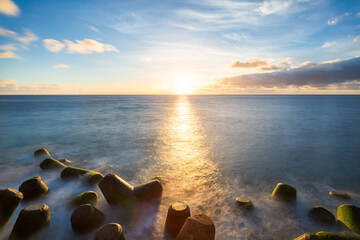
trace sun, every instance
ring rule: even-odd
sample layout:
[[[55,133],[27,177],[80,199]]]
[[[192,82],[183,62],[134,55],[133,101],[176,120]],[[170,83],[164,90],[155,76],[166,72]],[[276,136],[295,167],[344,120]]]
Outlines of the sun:
[[[179,80],[174,83],[174,88],[173,92],[178,95],[188,95],[194,92],[195,89],[191,82],[186,80]]]

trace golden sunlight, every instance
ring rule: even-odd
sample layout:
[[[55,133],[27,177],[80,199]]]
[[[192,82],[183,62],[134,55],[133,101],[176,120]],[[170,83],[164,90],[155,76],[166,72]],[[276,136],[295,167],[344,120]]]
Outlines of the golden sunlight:
[[[181,95],[188,95],[194,92],[195,88],[194,87],[190,81],[182,80],[180,80],[175,83],[173,92],[176,94]]]

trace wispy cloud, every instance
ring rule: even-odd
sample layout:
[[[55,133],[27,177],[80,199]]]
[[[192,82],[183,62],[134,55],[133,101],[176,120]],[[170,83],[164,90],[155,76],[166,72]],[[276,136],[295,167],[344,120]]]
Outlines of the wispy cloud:
[[[55,69],[62,68],[70,68],[70,66],[65,64],[57,64],[51,67]]]
[[[287,10],[291,5],[293,1],[285,0],[265,0],[257,10],[263,15],[278,14],[282,14],[286,12]]]
[[[0,13],[1,13],[8,16],[18,16],[20,14],[20,10],[16,4],[11,0],[0,0]]]
[[[328,20],[328,25],[336,25],[345,17],[350,15],[350,13],[346,13],[340,16],[337,16]]]
[[[63,40],[63,42],[53,39],[45,39],[43,40],[44,46],[48,51],[55,52],[59,52],[64,49],[69,53],[90,54],[96,52],[96,53],[111,52],[118,52],[118,50],[115,46],[108,44],[104,44],[92,39],[76,40],[75,42],[68,40]]]
[[[19,49],[14,45],[12,44],[7,44],[5,45],[0,45],[0,50],[11,51],[15,51]]]
[[[99,29],[93,26],[89,25],[88,28],[97,33],[100,33]]]
[[[37,35],[34,34],[31,30],[27,29],[24,30],[24,35],[20,35],[17,33],[13,31],[0,27],[0,36],[8,37],[16,40],[25,45],[29,45],[31,42],[36,41],[39,39]]]
[[[320,47],[324,48],[328,48],[333,46],[337,44],[337,42],[335,41],[331,41],[333,42],[326,42]]]
[[[291,58],[286,58],[279,62],[280,63],[275,63],[269,64],[267,60],[263,59],[255,58],[251,58],[244,62],[238,61],[236,61],[230,65],[230,68],[239,68],[248,69],[255,68],[259,71],[269,71],[283,69],[288,69],[292,63],[292,62]]]
[[[223,78],[210,88],[217,89],[226,89],[230,90],[237,89],[248,89],[260,88],[269,89],[274,88],[303,87],[321,88],[325,87],[334,86],[343,87],[344,83],[348,87],[356,89],[360,89],[360,57],[352,58],[351,59],[330,61],[318,64],[307,64],[290,70],[266,73],[248,74],[227,78]]]
[[[359,41],[360,39],[360,35],[358,36],[356,36],[353,40],[354,43]]]
[[[4,52],[0,52],[0,58],[19,58],[19,56],[15,53],[12,51],[6,51]]]

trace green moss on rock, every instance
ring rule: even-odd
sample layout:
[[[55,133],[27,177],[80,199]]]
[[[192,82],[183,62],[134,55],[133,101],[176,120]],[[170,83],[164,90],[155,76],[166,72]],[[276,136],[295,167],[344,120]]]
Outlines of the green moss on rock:
[[[94,171],[88,171],[90,172],[86,173],[87,180],[90,184],[94,184],[97,183],[103,179],[104,177],[101,173]]]
[[[296,193],[297,193],[295,188],[289,185],[282,183],[278,183],[272,193],[271,198],[278,200],[287,201],[292,201],[296,200]]]
[[[304,234],[294,239],[295,240],[320,240],[322,239],[317,236],[313,234],[307,233]]]
[[[69,178],[76,177],[86,174],[86,173],[90,171],[89,170],[80,168],[72,167],[66,167],[61,173],[61,178]]]
[[[356,234],[349,232],[325,232],[321,231],[323,232],[318,232],[316,235],[321,238],[319,239],[326,240],[360,240],[360,236]]]
[[[360,232],[360,208],[357,207],[357,206],[349,204],[346,204],[339,206],[337,210],[337,217],[338,221],[342,222],[347,228],[354,232],[359,234]]]
[[[44,160],[40,163],[40,168],[44,170],[51,169],[55,169],[64,168],[68,167],[66,165],[53,158],[48,158]]]
[[[82,193],[78,195],[72,199],[72,202],[77,205],[88,204],[95,204],[97,202],[98,196],[96,192],[92,191],[89,191]]]

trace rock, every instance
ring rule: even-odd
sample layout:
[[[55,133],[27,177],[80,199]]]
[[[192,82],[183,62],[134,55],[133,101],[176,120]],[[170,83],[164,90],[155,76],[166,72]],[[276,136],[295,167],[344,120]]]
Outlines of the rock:
[[[339,206],[337,210],[337,220],[341,222],[349,229],[354,232],[358,234],[360,233],[360,208],[356,207],[358,206],[348,204],[344,204],[344,205]]]
[[[99,187],[101,190],[105,198],[109,204],[114,204],[123,202],[132,198],[134,188],[128,183],[124,180],[115,174],[110,173],[112,174],[107,174],[99,183]]]
[[[236,200],[237,205],[243,208],[247,209],[251,209],[253,206],[252,202],[248,198],[242,197],[237,197]]]
[[[356,234],[349,232],[325,232],[321,231],[323,232],[319,232],[316,234],[320,239],[325,240],[360,240],[360,236]]]
[[[320,240],[322,239],[317,236],[313,234],[307,233],[304,234],[294,239],[295,240]]]
[[[0,227],[6,224],[11,217],[23,198],[23,194],[20,192],[14,189],[10,188],[8,188],[0,190]]]
[[[90,170],[74,167],[65,167],[61,173],[61,178],[71,178],[78,177],[87,173]]]
[[[191,216],[190,211],[190,209],[188,205],[182,202],[176,202],[172,204],[171,204],[168,210],[167,216],[165,224],[165,232],[169,234],[171,236],[175,238],[181,229],[185,222],[187,218]]]
[[[72,163],[73,162],[67,159],[59,159],[59,162],[64,163],[62,164],[68,165]]]
[[[88,191],[83,193],[82,193],[78,195],[72,199],[72,202],[77,205],[90,204],[95,204],[97,202],[98,198],[98,196],[96,192],[92,191]]]
[[[93,206],[89,204],[84,204],[75,209],[71,216],[71,222],[72,228],[76,231],[87,231],[99,226],[103,221],[105,218],[104,214],[99,210]]]
[[[331,191],[330,190],[329,195],[336,198],[346,199],[350,199],[351,198],[349,194],[345,192],[337,191]]]
[[[36,157],[40,157],[38,158],[42,157],[46,158],[51,157],[51,156],[47,149],[43,148],[42,148],[40,149],[39,149],[34,152],[34,156]]]
[[[55,169],[64,168],[68,167],[66,165],[53,158],[48,158],[44,160],[40,163],[40,168],[44,170],[51,169]]]
[[[274,190],[273,191],[271,197],[274,199],[284,201],[292,201],[296,200],[296,189],[293,187],[289,185],[282,183],[278,183]]]
[[[40,176],[36,176],[34,177],[29,179],[25,181],[20,185],[19,190],[24,195],[24,199],[28,199],[37,197],[42,194],[44,194],[48,192],[48,188],[46,184],[43,182]]]
[[[102,180],[104,177],[101,173],[94,171],[90,170],[92,171],[89,171],[89,172],[85,174],[85,176],[87,180],[90,184],[94,184]]]
[[[48,206],[44,204],[36,204],[25,208],[21,211],[17,219],[10,236],[9,239],[25,239],[32,234],[38,231],[45,226],[50,222],[50,211]]]
[[[316,207],[311,208],[309,212],[309,216],[316,221],[323,224],[335,224],[336,222],[335,216],[327,209],[323,207],[318,206],[314,206]]]
[[[153,180],[146,183],[137,185],[134,187],[133,194],[136,198],[152,198],[160,196],[162,193],[162,186],[159,180]]]
[[[126,240],[126,238],[123,230],[120,224],[116,223],[109,223],[102,226],[102,227],[97,230],[94,236],[93,240]]]
[[[211,219],[208,217],[204,215],[196,215],[192,217],[188,217],[176,238],[176,240],[191,240],[189,239],[198,240],[214,240],[215,238],[215,226]]]

